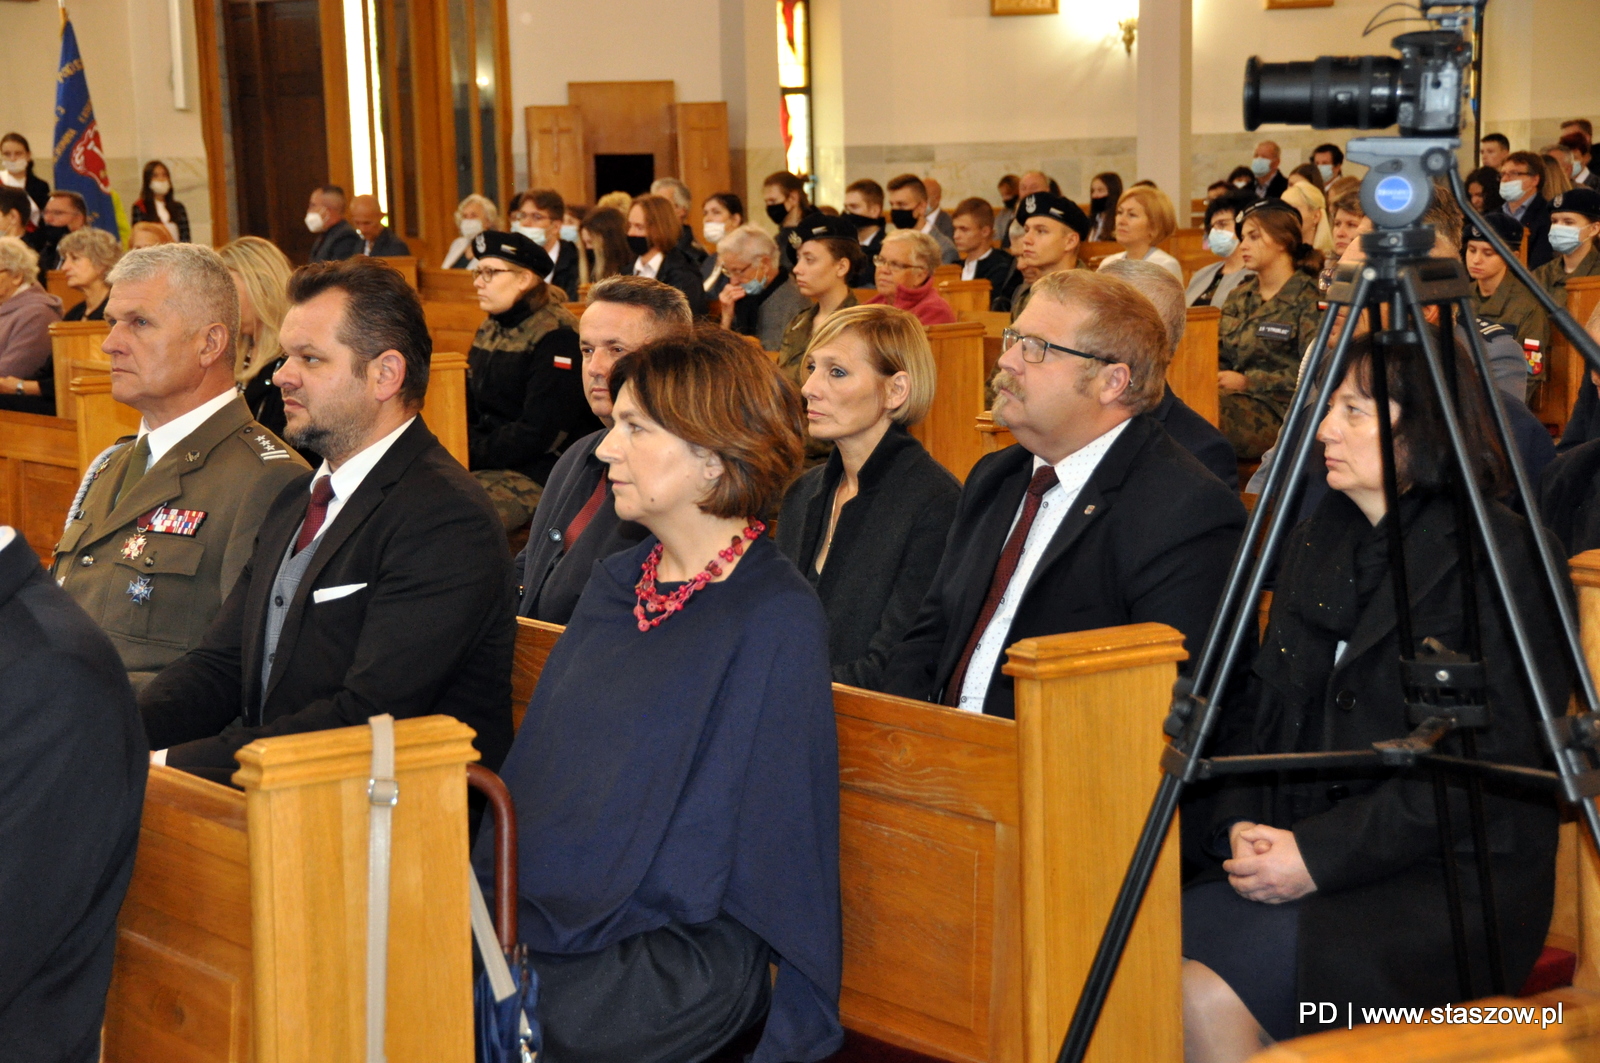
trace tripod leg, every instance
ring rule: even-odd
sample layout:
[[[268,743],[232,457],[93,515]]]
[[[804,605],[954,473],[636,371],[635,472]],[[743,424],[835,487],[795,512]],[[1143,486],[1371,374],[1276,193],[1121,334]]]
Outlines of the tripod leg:
[[[1455,842],[1446,781],[1441,771],[1436,769],[1431,772],[1437,828],[1452,941],[1461,1000],[1473,999],[1471,972],[1458,865],[1455,856]]]
[[[1505,995],[1508,991],[1491,861],[1492,855],[1489,845],[1481,778],[1469,777],[1466,781],[1470,822],[1472,832],[1483,923],[1492,988],[1494,995]],[[1465,757],[1477,759],[1476,736],[1469,729],[1461,732]]]

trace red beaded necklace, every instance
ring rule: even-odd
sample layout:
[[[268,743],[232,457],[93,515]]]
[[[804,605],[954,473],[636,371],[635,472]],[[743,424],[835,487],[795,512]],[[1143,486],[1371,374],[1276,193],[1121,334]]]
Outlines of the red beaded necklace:
[[[722,568],[715,559],[708,562],[704,569],[669,595],[661,595],[656,591],[657,569],[665,545],[659,542],[643,562],[641,577],[635,588],[638,601],[634,610],[640,632],[645,632],[660,624],[669,616],[682,609],[689,598],[712,580],[722,575]],[[729,547],[718,551],[718,555],[724,562],[731,563],[744,552],[746,541],[753,541],[765,532],[765,523],[754,519],[740,534],[733,537]],[[659,614],[652,617],[646,614]]]

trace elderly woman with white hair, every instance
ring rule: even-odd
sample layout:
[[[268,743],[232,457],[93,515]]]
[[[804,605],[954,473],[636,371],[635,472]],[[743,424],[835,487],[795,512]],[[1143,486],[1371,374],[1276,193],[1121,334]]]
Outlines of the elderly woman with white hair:
[[[58,298],[44,291],[37,282],[39,256],[18,237],[0,237],[0,409],[47,414],[54,414],[53,369],[49,325],[61,319],[62,305]]]
[[[477,192],[465,197],[458,206],[455,217],[460,235],[452,242],[441,264],[441,268],[470,269],[475,261],[473,246],[474,237],[485,231],[497,229],[500,223],[499,209],[493,201]]]
[[[69,287],[83,294],[85,300],[66,311],[63,321],[102,320],[111,289],[106,277],[121,257],[122,249],[116,237],[104,230],[87,226],[63,237],[58,245],[61,270]]]
[[[954,310],[936,291],[933,275],[942,261],[942,253],[938,244],[927,234],[916,230],[898,229],[887,235],[874,261],[876,285],[879,295],[868,301],[871,305],[890,305],[912,313],[925,325],[952,323],[957,319]]]
[[[722,327],[759,339],[763,350],[777,351],[781,348],[786,327],[799,312],[810,305],[783,265],[777,244],[770,235],[753,225],[743,225],[726,234],[716,245],[721,272],[728,279],[716,300]]]

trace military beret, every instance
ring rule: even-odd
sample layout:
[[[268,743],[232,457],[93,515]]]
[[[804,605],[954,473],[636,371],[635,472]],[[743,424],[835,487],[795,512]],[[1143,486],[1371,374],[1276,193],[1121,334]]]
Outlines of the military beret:
[[[1087,239],[1091,223],[1076,203],[1067,198],[1046,193],[1033,193],[1023,199],[1016,212],[1017,222],[1025,224],[1031,217],[1046,217],[1065,225],[1077,233],[1080,239]]]
[[[1514,250],[1522,243],[1523,227],[1518,221],[1497,210],[1484,216],[1485,221],[1490,229],[1503,239],[1510,248]],[[1470,241],[1488,242],[1488,238],[1478,226],[1470,222],[1466,225],[1465,240]]]
[[[825,215],[819,212],[806,216],[796,227],[796,232],[802,242],[813,239],[836,238],[851,240],[857,239],[858,232],[856,224],[845,217]]]
[[[1583,186],[1578,186],[1559,194],[1551,201],[1550,208],[1552,212],[1557,211],[1575,213],[1585,216],[1592,220],[1600,220],[1600,192]]]
[[[477,258],[493,257],[502,259],[512,264],[534,272],[542,278],[553,271],[554,264],[544,249],[522,234],[494,231],[484,231],[474,239],[473,248]]]

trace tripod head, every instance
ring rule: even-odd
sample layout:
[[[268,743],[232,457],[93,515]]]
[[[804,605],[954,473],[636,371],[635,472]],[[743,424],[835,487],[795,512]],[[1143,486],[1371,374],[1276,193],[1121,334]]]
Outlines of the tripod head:
[[[1454,137],[1365,137],[1349,140],[1346,150],[1348,159],[1370,167],[1361,184],[1361,205],[1377,231],[1406,229],[1418,222],[1432,203],[1436,180],[1454,171],[1460,140]]]

